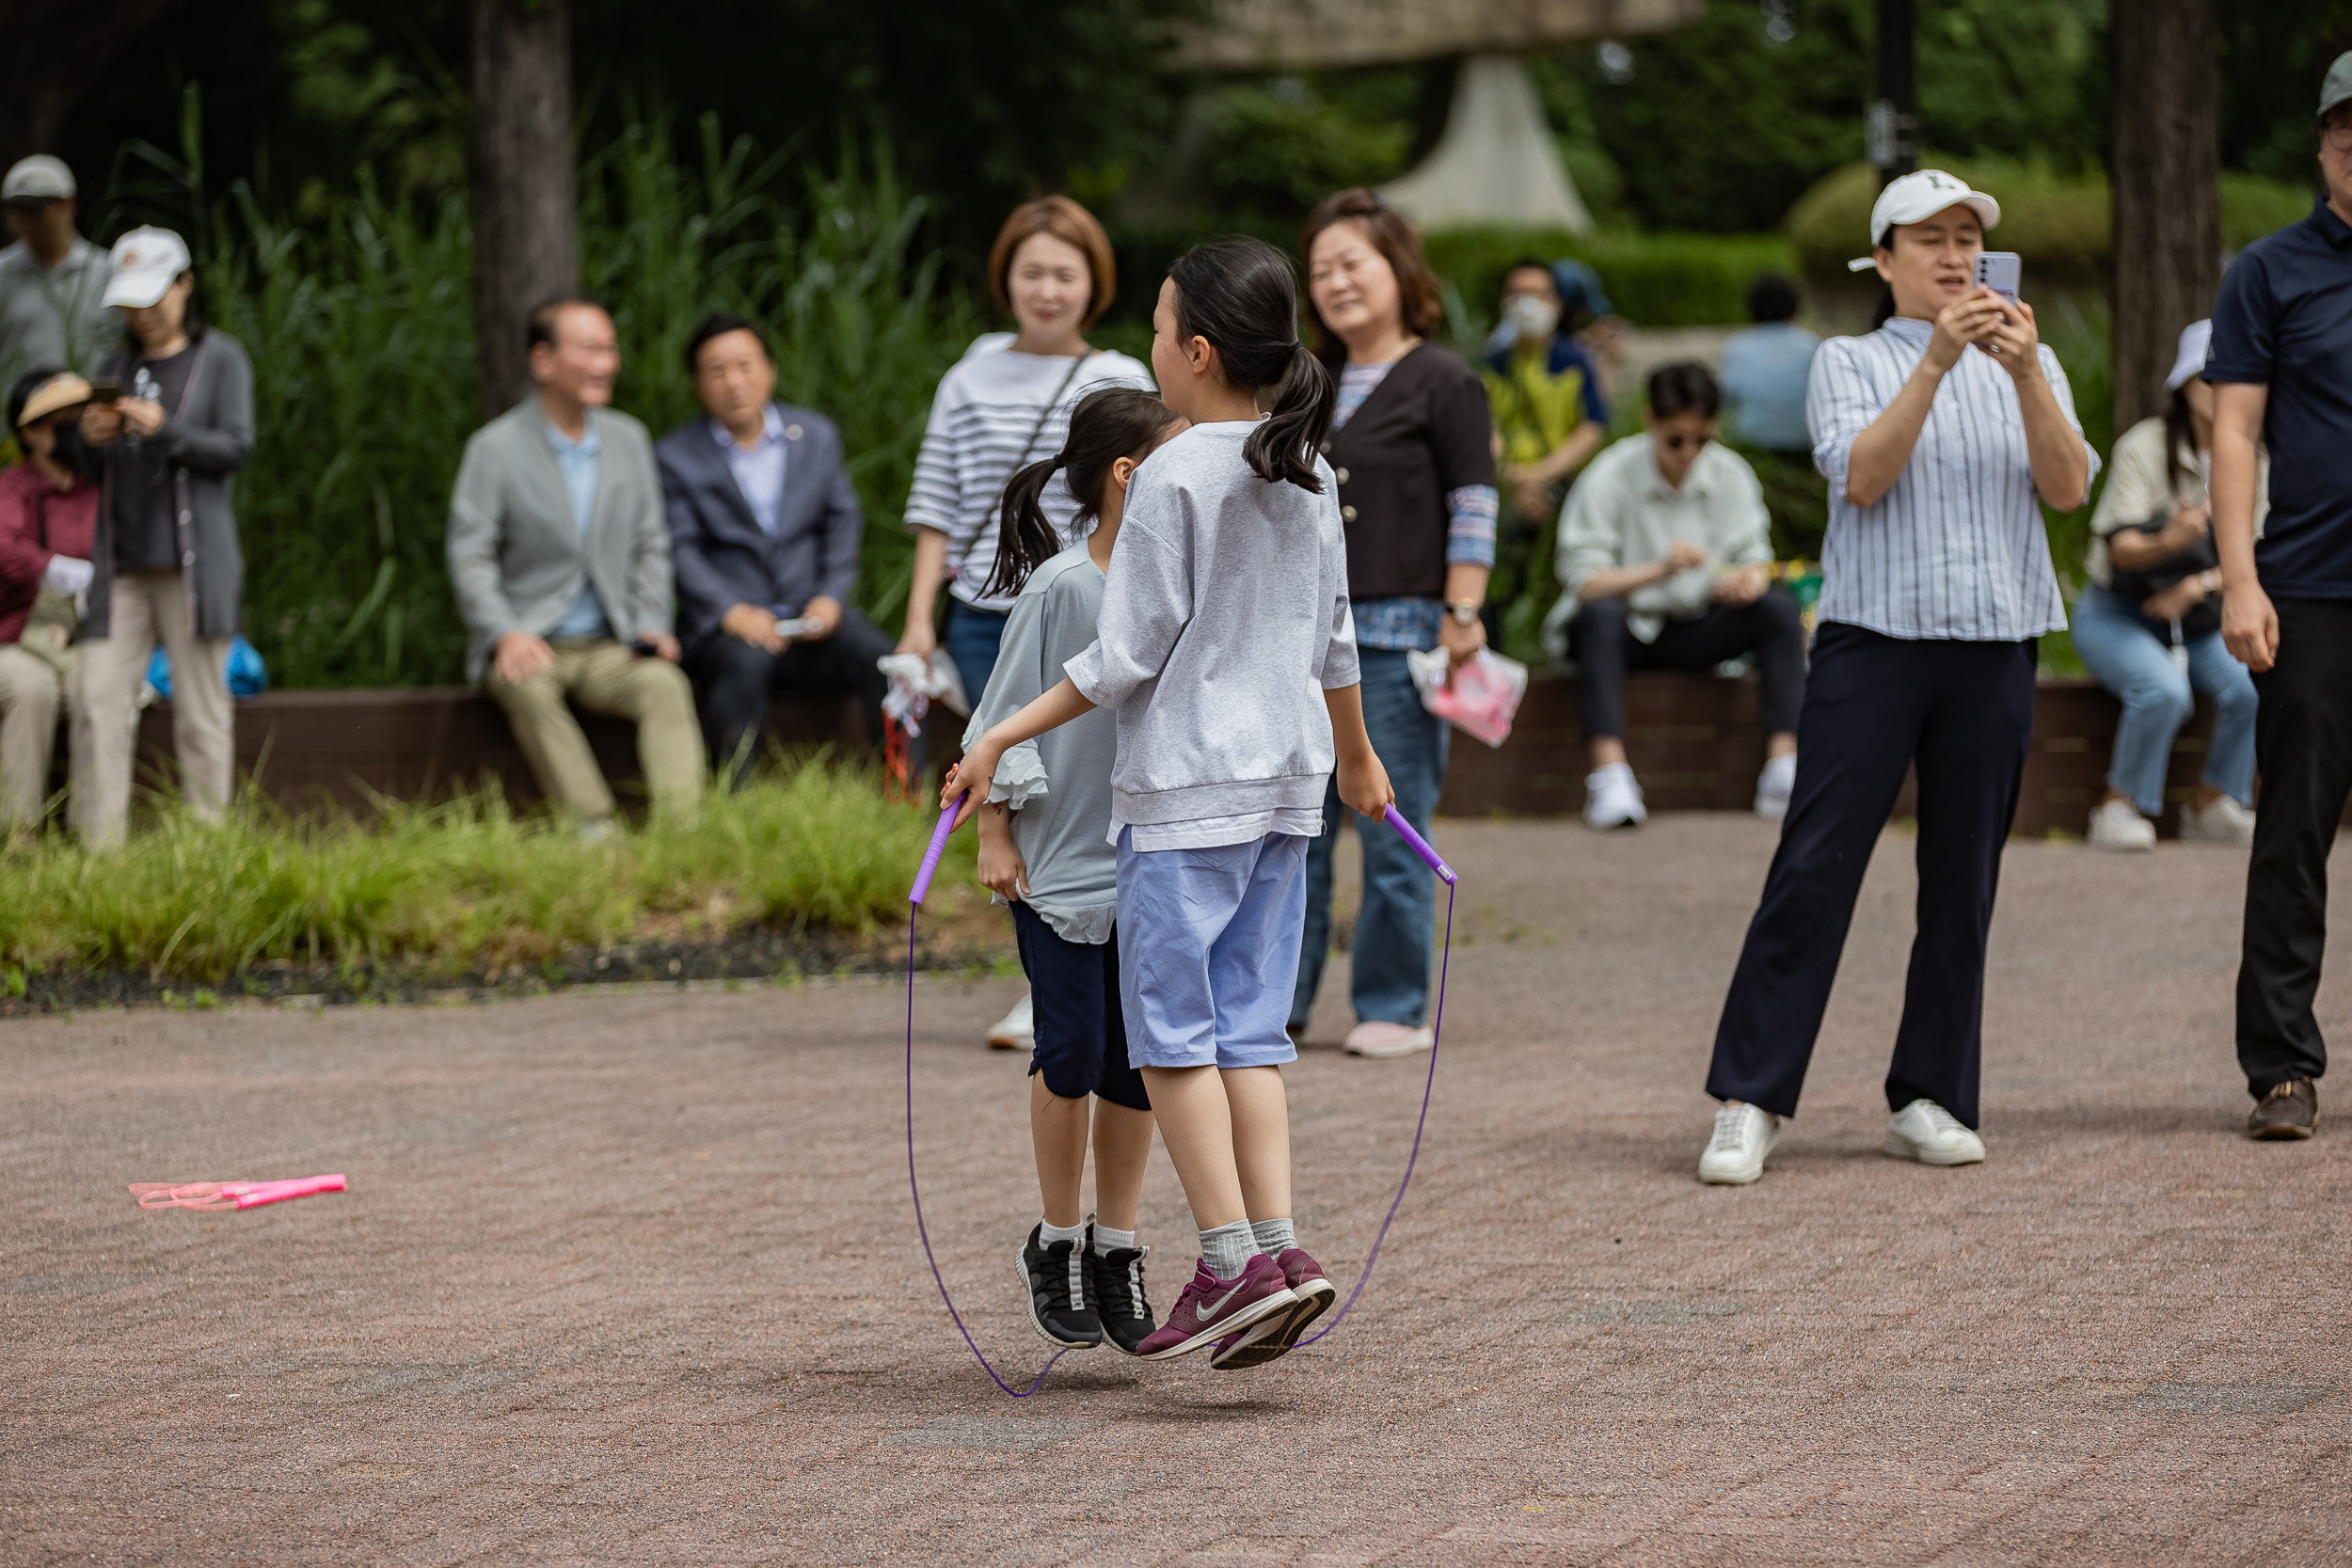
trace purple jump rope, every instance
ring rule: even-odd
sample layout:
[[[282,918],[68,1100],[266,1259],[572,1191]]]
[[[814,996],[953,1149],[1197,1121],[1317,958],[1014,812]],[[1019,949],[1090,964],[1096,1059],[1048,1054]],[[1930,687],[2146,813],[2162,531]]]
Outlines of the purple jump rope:
[[[919,1235],[935,1282],[951,1319],[985,1372],[1001,1391],[1019,1400],[1034,1394],[1067,1350],[1056,1351],[1025,1388],[1014,1388],[995,1371],[965,1325],[944,1281],[925,1224],[915,1166],[913,1085],[913,1049],[915,960],[915,911],[923,903],[953,828],[961,796],[942,811],[910,894],[905,1088],[908,1168],[911,1196]],[[1442,1022],[1457,877],[1420,832],[1391,806],[1384,817],[1449,889],[1447,919],[1428,1071],[1410,1151],[1397,1192],[1376,1234],[1359,1276],[1339,1311],[1324,1329],[1299,1342],[1301,1346],[1312,1344],[1333,1332],[1356,1304],[1364,1290],[1411,1180],[1422,1145],[1432,1092]]]

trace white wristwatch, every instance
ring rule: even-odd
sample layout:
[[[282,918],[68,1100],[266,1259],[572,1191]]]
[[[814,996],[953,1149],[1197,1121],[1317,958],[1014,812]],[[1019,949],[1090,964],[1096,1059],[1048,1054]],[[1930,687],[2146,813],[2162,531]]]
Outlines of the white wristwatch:
[[[1458,626],[1467,627],[1478,622],[1482,608],[1480,601],[1466,599],[1453,602],[1448,608],[1448,612]]]

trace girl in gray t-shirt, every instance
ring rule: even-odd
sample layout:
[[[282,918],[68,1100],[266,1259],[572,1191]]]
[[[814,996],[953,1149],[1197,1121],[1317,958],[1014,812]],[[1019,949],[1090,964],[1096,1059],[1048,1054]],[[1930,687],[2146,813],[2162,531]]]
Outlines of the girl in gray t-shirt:
[[[1009,750],[993,773],[986,805],[977,813],[980,879],[1012,909],[1021,958],[1033,989],[1035,1024],[1029,1104],[1043,1213],[1018,1254],[1034,1327],[1050,1342],[1072,1349],[1109,1341],[1131,1355],[1156,1326],[1145,1294],[1135,1225],[1153,1125],[1140,1073],[1131,1065],[1120,998],[1111,780],[1117,743],[1116,713],[1104,708]],[[1074,409],[1063,452],[1017,472],[1007,487],[991,594],[1016,594],[989,685],[973,714],[965,746],[1063,680],[1063,665],[1093,643],[1108,562],[1120,531],[1128,482],[1139,463],[1184,424],[1152,392],[1116,388],[1089,394]],[[1066,547],[1041,503],[1047,484],[1064,469],[1092,535]],[[1090,1130],[1094,1143],[1096,1213],[1082,1219],[1081,1187]]]

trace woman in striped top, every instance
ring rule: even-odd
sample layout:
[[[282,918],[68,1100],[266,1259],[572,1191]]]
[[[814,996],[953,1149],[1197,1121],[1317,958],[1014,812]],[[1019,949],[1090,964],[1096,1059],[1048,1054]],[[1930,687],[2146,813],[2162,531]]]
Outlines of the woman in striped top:
[[[1812,662],[1800,716],[1797,775],[1780,842],[1724,1008],[1707,1090],[1724,1103],[1698,1174],[1707,1182],[1753,1182],[1797,1101],[1870,853],[1914,763],[1917,771],[1917,927],[1887,1090],[1886,1153],[1941,1166],[1981,1162],[1978,1102],[1984,959],[2001,849],[2011,824],[2032,721],[2037,637],[2066,623],[2037,502],[2070,510],[2083,505],[2097,461],[2079,431],[2063,370],[2039,340],[2032,309],[1975,283],[1975,263],[1999,206],[1944,171],[1925,170],[1890,182],[1872,212],[1873,266],[1889,287],[1876,332],[1823,342],[1809,372],[1808,423],[1832,498]]]
[[[949,589],[946,646],[976,709],[988,681],[1012,599],[984,593],[995,564],[998,510],[1009,477],[1018,468],[1060,451],[1072,409],[1086,393],[1104,387],[1154,388],[1146,367],[1125,355],[1090,349],[1083,335],[1110,304],[1115,287],[1113,255],[1102,227],[1082,206],[1065,197],[1050,197],[1018,207],[1002,228],[989,257],[989,278],[997,300],[1016,318],[1018,332],[983,335],[943,379],[935,395],[903,516],[917,541],[905,627],[898,651],[928,656],[938,643],[935,623],[939,589]],[[1072,545],[1078,503],[1058,476],[1042,498],[1046,516]]]

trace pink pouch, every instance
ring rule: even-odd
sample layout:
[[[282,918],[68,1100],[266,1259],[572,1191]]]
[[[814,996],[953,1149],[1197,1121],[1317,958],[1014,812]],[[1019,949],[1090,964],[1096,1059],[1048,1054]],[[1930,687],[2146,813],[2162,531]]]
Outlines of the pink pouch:
[[[1407,654],[1408,667],[1427,710],[1491,747],[1500,747],[1509,734],[1528,680],[1527,666],[1484,648],[1454,673],[1450,686],[1446,681],[1447,655],[1440,649]]]

